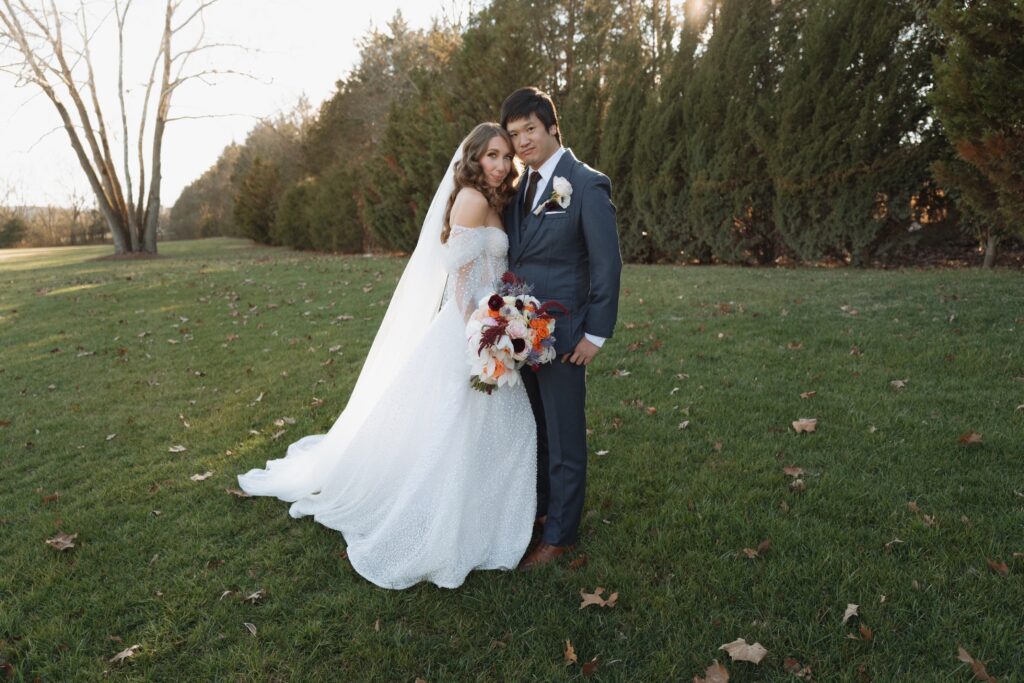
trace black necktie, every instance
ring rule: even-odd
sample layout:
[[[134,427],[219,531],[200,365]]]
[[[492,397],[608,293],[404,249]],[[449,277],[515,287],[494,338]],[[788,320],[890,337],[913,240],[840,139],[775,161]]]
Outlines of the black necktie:
[[[529,181],[526,194],[524,210],[529,213],[533,208],[534,201],[541,175],[538,171],[532,171]]]

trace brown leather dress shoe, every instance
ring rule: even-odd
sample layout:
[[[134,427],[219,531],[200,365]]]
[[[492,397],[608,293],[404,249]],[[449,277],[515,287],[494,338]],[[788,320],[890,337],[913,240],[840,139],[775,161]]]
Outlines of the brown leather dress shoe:
[[[562,546],[557,546],[541,541],[537,547],[527,554],[518,566],[518,570],[527,570],[551,563],[560,557],[572,551],[576,548],[575,544]]]

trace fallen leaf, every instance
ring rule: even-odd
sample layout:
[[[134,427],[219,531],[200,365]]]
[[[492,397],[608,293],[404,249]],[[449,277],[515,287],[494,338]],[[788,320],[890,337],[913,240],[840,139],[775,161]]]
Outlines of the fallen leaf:
[[[719,441],[716,441],[713,445],[712,447],[715,452],[721,452],[723,449],[723,443]]]
[[[678,429],[681,430],[687,429],[690,424],[690,420],[685,420],[678,424]]]
[[[563,652],[565,666],[569,666],[578,662],[578,659],[570,640],[567,639],[564,653]]]
[[[60,497],[60,492],[54,492],[53,494],[47,495],[42,497],[42,503],[48,503],[57,501]]]
[[[869,642],[873,641],[873,631],[867,625],[861,624],[859,629],[862,639]]]
[[[784,659],[783,667],[784,671],[798,677],[796,678],[811,680],[811,667],[802,665],[799,661],[790,657]]]
[[[796,493],[801,493],[806,491],[806,486],[805,482],[801,479],[798,478],[789,483],[790,491]]]
[[[798,420],[793,420],[793,428],[796,432],[798,434],[802,432],[812,432],[819,427],[817,418],[809,417],[802,417]]]
[[[611,376],[618,377],[627,377],[632,373],[627,370],[614,369]]]
[[[252,604],[255,604],[261,600],[265,596],[265,592],[262,588],[242,598],[244,602],[248,602]]]
[[[746,643],[745,639],[739,638],[734,641],[722,645],[718,649],[727,651],[733,661],[746,661],[755,664],[759,664],[769,651],[760,644],[756,642],[751,645]]]
[[[195,474],[190,476],[190,480],[195,481],[203,481],[213,475],[213,471],[208,471],[201,474]]]
[[[1005,562],[998,562],[987,558],[986,561],[990,570],[1004,577],[1008,575],[1009,569]]]
[[[787,348],[791,350],[799,350],[803,348],[803,346],[801,342],[794,341],[787,344]]]
[[[63,532],[61,532],[52,538],[46,540],[45,543],[49,545],[53,548],[59,551],[67,550],[75,547],[74,540],[77,536],[77,533],[69,535]]]
[[[728,683],[729,679],[729,673],[725,666],[719,663],[716,658],[706,671],[703,678],[699,676],[694,676],[693,683]]]
[[[249,494],[243,491],[236,488],[225,488],[225,491],[230,494],[239,497],[250,497]]]
[[[771,549],[771,543],[769,539],[765,539],[755,548],[744,548],[742,551],[745,556],[749,559],[755,559],[761,557]]]
[[[963,434],[959,437],[959,442],[966,445],[982,443],[982,434],[978,433],[974,431],[970,431]]]
[[[884,550],[887,552],[891,552],[895,546],[895,544],[901,544],[906,542],[898,538],[894,538],[889,542],[884,545]]]
[[[890,381],[890,386],[895,390],[900,390],[906,388],[906,383],[910,380],[906,379],[898,379]]]
[[[110,441],[116,437],[118,435],[115,433],[111,433],[106,436],[106,441]]]
[[[586,554],[581,553],[574,559],[569,563],[568,568],[572,570],[580,569],[587,564],[588,559]]]
[[[136,654],[137,650],[141,648],[141,644],[136,644],[118,653],[109,659],[108,662],[113,663],[118,663]]]
[[[595,455],[599,456],[603,456],[608,454],[611,451],[605,450],[595,451]]]
[[[920,509],[915,501],[909,501],[907,504],[908,509],[914,514],[920,513]]]
[[[168,451],[172,453],[179,453],[184,452],[188,449],[182,445],[174,445],[170,447],[169,446]]]
[[[997,680],[988,673],[983,662],[977,660],[966,651],[963,647],[958,645],[958,660],[969,665],[974,675],[976,680],[984,681],[993,683]]]
[[[617,592],[613,593],[606,599],[601,596],[605,589],[599,585],[593,593],[586,593],[582,588],[580,592],[582,599],[579,609],[581,610],[590,605],[596,605],[602,607],[614,607],[617,601],[618,596]]]
[[[783,471],[785,475],[793,477],[799,477],[803,475],[804,471],[802,467],[794,466],[788,466],[783,468]]]
[[[849,619],[855,616],[859,616],[859,605],[851,603],[848,604],[843,617],[842,623],[846,623]]]
[[[252,636],[256,636],[257,632],[257,627],[253,624],[248,622],[244,622],[243,624],[247,630],[251,633]]]
[[[808,391],[800,393],[800,398],[803,399],[807,399],[811,398],[816,395],[817,391]]]
[[[863,355],[863,353],[859,348],[858,346],[854,345],[850,347],[849,355],[855,356],[859,356]]]
[[[596,655],[591,661],[585,662],[582,666],[582,672],[585,677],[589,677],[597,670],[598,666],[598,658]]]

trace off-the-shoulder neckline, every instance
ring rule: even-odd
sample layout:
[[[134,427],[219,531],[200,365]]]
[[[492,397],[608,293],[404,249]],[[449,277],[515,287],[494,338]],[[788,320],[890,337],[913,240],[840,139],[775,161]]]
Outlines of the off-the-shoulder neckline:
[[[482,226],[474,227],[466,226],[458,224],[453,224],[451,229],[460,228],[467,230],[471,230],[492,229],[501,231],[503,234],[505,231],[503,227],[497,226]]]

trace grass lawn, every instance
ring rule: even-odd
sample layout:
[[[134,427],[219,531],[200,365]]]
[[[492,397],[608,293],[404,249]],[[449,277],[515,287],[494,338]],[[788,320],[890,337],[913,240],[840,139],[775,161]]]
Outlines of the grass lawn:
[[[884,271],[627,266],[616,333],[589,374],[590,470],[580,567],[557,566],[532,573],[476,572],[455,592],[424,584],[398,593],[376,588],[350,570],[340,534],[308,519],[292,520],[283,501],[233,496],[237,474],[281,456],[290,441],[327,430],[343,407],[404,262],[400,259],[312,255],[218,239],[160,244],[161,258],[149,261],[96,261],[109,246],[0,253],[0,674],[13,680],[508,681],[582,680],[584,663],[596,660],[593,681],[690,681],[718,658],[736,681],[799,681],[796,671],[809,667],[814,681],[971,681],[971,667],[956,658],[960,645],[1000,680],[1024,680],[1024,323],[1024,280],[1017,270]],[[760,664],[733,661],[720,646],[740,638],[769,650]],[[619,595],[615,607],[580,607],[581,593],[600,586]],[[58,551],[45,543],[59,533],[76,534],[73,549]],[[791,422],[815,417],[815,432],[796,434]],[[571,641],[579,663],[565,665],[565,641]],[[750,559],[745,552],[767,539],[771,547]],[[843,620],[849,603],[859,604],[859,615]],[[136,645],[133,655],[111,663],[113,656]],[[960,443],[972,431],[981,443]]]

